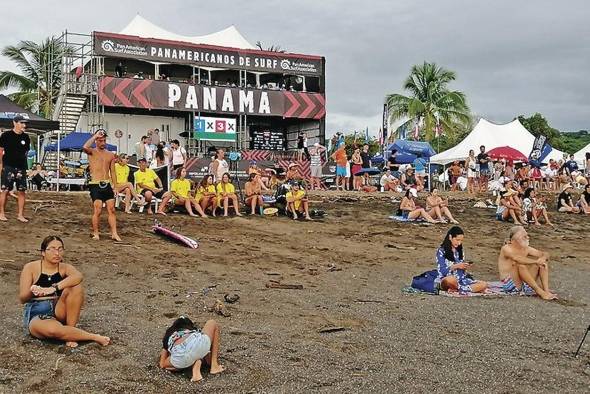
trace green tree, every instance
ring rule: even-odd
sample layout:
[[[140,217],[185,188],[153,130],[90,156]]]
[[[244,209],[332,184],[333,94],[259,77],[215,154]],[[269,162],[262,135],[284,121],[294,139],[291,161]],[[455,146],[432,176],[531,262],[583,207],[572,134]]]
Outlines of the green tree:
[[[471,117],[465,94],[460,91],[448,89],[448,84],[456,79],[456,74],[433,63],[425,62],[421,65],[412,66],[411,72],[404,84],[404,89],[411,94],[407,96],[400,94],[390,94],[386,96],[386,100],[391,122],[401,119],[408,119],[399,128],[411,129],[415,122],[422,120],[423,124],[422,131],[425,140],[432,141],[435,135],[436,118],[437,114],[444,131],[449,137],[460,127],[469,123]]]
[[[560,134],[559,130],[551,127],[546,119],[539,113],[536,113],[528,118],[523,115],[519,115],[517,118],[524,127],[529,131],[536,137],[540,135],[546,136],[549,143],[554,147],[558,149],[562,149],[563,147],[560,140]]]
[[[346,146],[346,150],[348,157],[351,157],[355,147],[361,148],[365,143],[369,145],[369,152],[371,156],[379,152],[381,148],[377,139],[370,137],[367,141],[365,132],[346,134],[344,137]]]
[[[17,90],[8,96],[19,105],[27,109],[37,112],[46,117],[51,117],[54,105],[58,96],[62,80],[62,62],[63,56],[68,50],[62,42],[54,37],[46,39],[40,43],[29,41],[22,41],[15,45],[10,45],[3,48],[1,54],[15,63],[20,72],[0,71],[0,90],[10,89],[9,88]]]

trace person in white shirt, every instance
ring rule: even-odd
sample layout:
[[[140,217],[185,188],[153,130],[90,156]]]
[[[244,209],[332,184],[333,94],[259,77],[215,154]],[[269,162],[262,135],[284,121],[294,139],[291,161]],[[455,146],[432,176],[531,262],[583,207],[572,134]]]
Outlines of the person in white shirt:
[[[171,162],[174,170],[178,170],[176,169],[183,167],[185,163],[187,158],[187,154],[185,148],[181,147],[179,141],[175,139],[171,141],[170,146],[171,144]]]
[[[383,191],[396,191],[396,190],[399,185],[399,180],[390,172],[392,171],[388,169],[387,168],[385,172],[380,179],[380,187],[381,185]]]
[[[214,175],[216,183],[217,182],[221,181],[223,174],[229,172],[229,165],[224,158],[225,152],[223,149],[217,149],[215,159],[213,162],[211,168],[211,173]]]

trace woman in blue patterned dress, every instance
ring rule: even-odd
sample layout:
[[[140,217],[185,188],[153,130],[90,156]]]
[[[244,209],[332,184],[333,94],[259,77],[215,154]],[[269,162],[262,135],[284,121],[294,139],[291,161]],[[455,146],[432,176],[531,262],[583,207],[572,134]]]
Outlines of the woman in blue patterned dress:
[[[466,271],[471,267],[472,263],[465,261],[462,244],[464,239],[464,232],[459,226],[452,226],[448,232],[441,246],[437,249],[436,256],[438,275],[436,282],[439,283],[442,290],[453,290],[461,293],[478,292],[483,292],[487,287],[487,283],[482,281],[477,281],[468,276]]]

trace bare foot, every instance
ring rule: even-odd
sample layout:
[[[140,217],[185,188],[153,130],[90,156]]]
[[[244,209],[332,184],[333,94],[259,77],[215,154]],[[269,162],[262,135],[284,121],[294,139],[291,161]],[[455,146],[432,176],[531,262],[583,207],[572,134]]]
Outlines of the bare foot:
[[[8,221],[8,220],[5,215],[1,215],[0,217],[0,221]]]
[[[94,234],[90,237],[94,240],[99,240],[100,238],[99,234]]]
[[[117,234],[112,234],[111,237],[111,239],[115,241],[122,242],[122,241],[119,235]]]
[[[95,336],[97,337],[94,341],[98,343],[103,346],[106,346],[110,344],[111,343],[111,339],[109,337],[98,335]]]
[[[307,216],[306,215],[305,220],[312,221],[314,220],[309,216]]]
[[[452,224],[456,224],[456,225],[460,223],[456,220],[452,220],[451,222]]]
[[[197,383],[203,380],[203,378],[201,374],[199,373],[198,375],[194,375],[194,373],[191,379],[191,382],[197,382]]]
[[[153,213],[154,212],[150,209],[148,209],[147,212],[147,214],[152,215]]]
[[[242,213],[236,212],[236,216],[240,216],[240,217],[244,215],[240,214]]]
[[[225,367],[223,365],[219,364],[215,365],[217,366],[211,366],[210,373],[211,374],[218,374],[224,371],[225,371]]]
[[[28,223],[26,222],[30,221],[23,216],[19,216],[18,215],[17,220],[23,223]]]
[[[229,215],[226,213],[222,215],[225,217],[226,217]]]
[[[557,296],[549,292],[545,291],[541,292],[543,293],[536,293],[544,300],[552,300],[557,299]]]
[[[165,216],[167,216],[167,214],[166,213],[162,211],[158,211],[157,214]]]
[[[65,343],[65,346],[70,348],[74,348],[78,347],[78,343],[74,341],[69,341]]]
[[[127,214],[131,214],[132,213],[131,210],[125,210],[126,215]]]
[[[203,218],[207,218],[209,217],[205,214],[200,216]]]

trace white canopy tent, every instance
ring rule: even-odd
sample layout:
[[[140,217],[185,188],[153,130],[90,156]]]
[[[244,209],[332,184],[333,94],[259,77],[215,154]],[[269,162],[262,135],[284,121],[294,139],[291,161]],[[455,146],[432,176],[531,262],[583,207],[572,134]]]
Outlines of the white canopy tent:
[[[585,168],[586,162],[586,153],[590,151],[590,143],[584,147],[574,154],[574,157],[575,161],[582,165],[582,168]]]
[[[226,28],[220,31],[206,35],[200,36],[185,36],[170,32],[156,25],[137,14],[133,19],[119,34],[130,35],[146,38],[154,38],[175,41],[188,42],[196,44],[203,44],[243,49],[258,49],[249,43],[233,25]]]
[[[480,120],[470,134],[457,145],[450,149],[433,156],[429,159],[431,164],[447,164],[457,160],[463,160],[467,158],[469,154],[469,150],[473,149],[477,155],[479,152],[479,146],[484,145],[487,151],[498,147],[509,146],[528,156],[532,149],[535,138],[517,119],[509,123],[500,125],[492,123],[484,119]],[[560,150],[553,149],[544,161],[551,159],[559,160],[563,159],[563,154]]]

